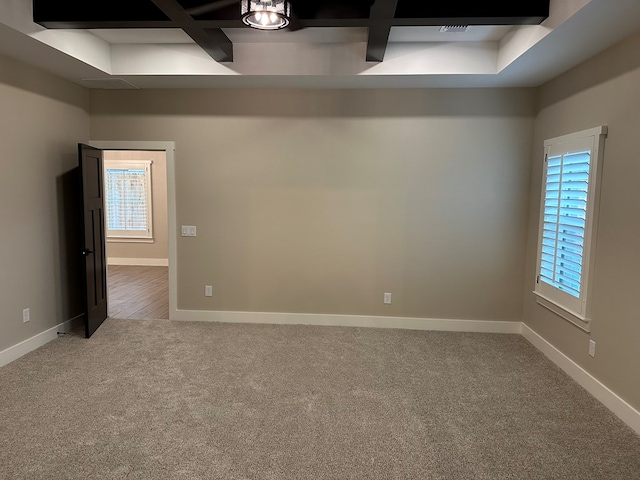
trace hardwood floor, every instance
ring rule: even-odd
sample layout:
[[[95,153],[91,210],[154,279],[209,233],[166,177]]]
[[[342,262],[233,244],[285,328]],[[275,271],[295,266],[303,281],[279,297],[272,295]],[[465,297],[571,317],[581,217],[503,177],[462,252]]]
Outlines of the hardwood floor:
[[[168,299],[168,267],[146,266],[132,266],[110,265],[108,269],[108,315],[113,318],[128,319],[169,319]]]

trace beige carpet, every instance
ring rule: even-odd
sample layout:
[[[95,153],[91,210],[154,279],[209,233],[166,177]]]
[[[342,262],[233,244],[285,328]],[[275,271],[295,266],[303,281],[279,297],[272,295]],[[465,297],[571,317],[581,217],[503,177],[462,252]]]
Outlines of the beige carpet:
[[[519,336],[326,327],[182,323],[163,320],[145,321],[108,319],[90,340],[75,336],[62,337],[0,369],[0,479],[536,479],[640,479],[640,438]]]

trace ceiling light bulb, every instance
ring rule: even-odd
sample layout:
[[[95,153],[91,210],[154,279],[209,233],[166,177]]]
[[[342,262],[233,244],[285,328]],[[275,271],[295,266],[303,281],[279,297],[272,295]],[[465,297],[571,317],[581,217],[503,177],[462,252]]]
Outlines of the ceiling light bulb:
[[[242,22],[251,27],[264,30],[276,30],[286,27],[289,23],[290,12],[291,13],[289,0],[241,0]]]

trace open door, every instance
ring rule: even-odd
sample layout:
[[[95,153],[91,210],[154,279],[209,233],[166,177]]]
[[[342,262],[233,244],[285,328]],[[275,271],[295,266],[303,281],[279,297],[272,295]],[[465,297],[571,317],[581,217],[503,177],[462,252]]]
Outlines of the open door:
[[[82,206],[83,230],[83,249],[82,254],[85,260],[84,296],[85,300],[85,335],[88,339],[99,327],[107,317],[107,280],[104,215],[103,161],[102,150],[79,143],[78,147],[81,176]]]

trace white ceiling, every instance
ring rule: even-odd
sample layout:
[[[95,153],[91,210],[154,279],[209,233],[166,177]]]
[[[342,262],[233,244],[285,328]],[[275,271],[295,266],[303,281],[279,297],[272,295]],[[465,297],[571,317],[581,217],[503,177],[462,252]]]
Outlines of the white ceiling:
[[[551,0],[550,17],[540,26],[473,26],[463,33],[441,33],[439,27],[394,27],[391,32],[384,62],[365,62],[367,30],[363,28],[309,28],[298,31],[261,32],[247,28],[224,30],[234,45],[234,63],[216,63],[181,30],[173,29],[47,30],[32,22],[31,0],[2,0],[0,7],[0,51],[90,88],[205,88],[228,87],[345,88],[500,87],[536,86],[560,74],[640,29],[640,0]]]

